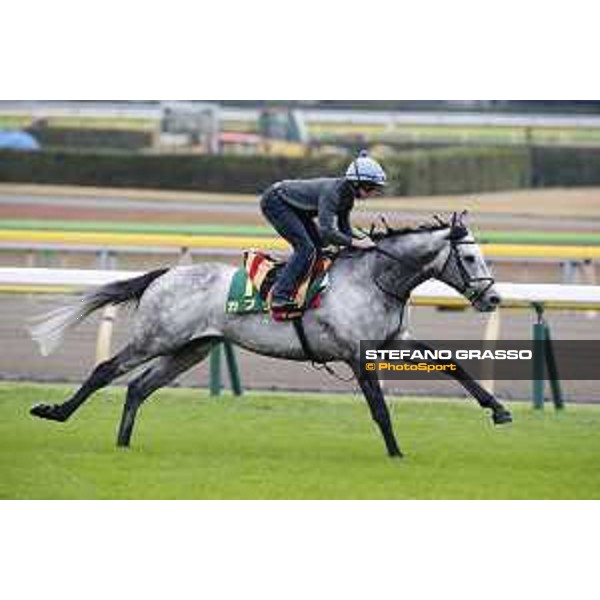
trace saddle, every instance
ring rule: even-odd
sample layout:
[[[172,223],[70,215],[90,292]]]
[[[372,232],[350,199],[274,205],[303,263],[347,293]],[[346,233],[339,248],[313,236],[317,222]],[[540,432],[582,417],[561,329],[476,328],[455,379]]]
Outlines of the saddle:
[[[246,250],[243,257],[243,266],[237,270],[233,277],[230,287],[226,307],[226,312],[232,314],[246,314],[270,312],[274,320],[281,321],[297,319],[309,308],[317,308],[320,304],[322,295],[328,284],[328,277],[327,273],[333,261],[333,257],[329,255],[323,256],[316,262],[308,276],[299,284],[294,295],[294,306],[286,310],[271,310],[270,302],[272,288],[279,273],[286,263],[258,250]]]

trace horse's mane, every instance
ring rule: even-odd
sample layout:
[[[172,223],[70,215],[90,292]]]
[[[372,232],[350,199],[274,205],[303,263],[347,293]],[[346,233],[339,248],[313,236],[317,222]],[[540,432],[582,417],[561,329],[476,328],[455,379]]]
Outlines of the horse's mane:
[[[372,224],[369,236],[376,242],[381,240],[403,235],[418,233],[425,233],[444,229],[451,228],[452,224],[443,220],[439,216],[434,215],[433,220],[414,226],[406,226],[399,228],[394,228],[388,225],[383,216],[381,219],[382,223],[385,228],[384,230],[375,230],[375,224]]]

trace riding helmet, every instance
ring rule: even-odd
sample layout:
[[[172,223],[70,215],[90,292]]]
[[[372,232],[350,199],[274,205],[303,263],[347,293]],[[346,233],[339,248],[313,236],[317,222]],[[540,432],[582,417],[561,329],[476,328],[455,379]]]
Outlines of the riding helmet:
[[[377,161],[368,156],[368,151],[362,150],[359,155],[349,166],[346,172],[345,178],[358,184],[365,183],[379,187],[385,187],[387,180],[386,173]]]

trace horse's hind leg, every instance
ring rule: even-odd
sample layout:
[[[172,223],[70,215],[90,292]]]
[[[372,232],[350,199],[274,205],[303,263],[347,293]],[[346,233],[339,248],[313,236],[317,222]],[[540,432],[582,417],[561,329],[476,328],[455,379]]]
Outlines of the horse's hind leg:
[[[93,393],[109,384],[115,379],[150,359],[152,357],[134,350],[132,346],[126,346],[123,350],[110,359],[98,365],[89,377],[71,398],[63,403],[51,405],[41,404],[32,407],[30,414],[42,418],[62,422],[66,421],[87,399]]]
[[[137,412],[142,403],[155,391],[173,381],[176,377],[189,369],[195,364],[203,360],[209,353],[213,345],[217,342],[219,338],[204,338],[190,342],[172,354],[163,356],[143,373],[129,384],[118,434],[117,445],[124,448],[129,446]]]

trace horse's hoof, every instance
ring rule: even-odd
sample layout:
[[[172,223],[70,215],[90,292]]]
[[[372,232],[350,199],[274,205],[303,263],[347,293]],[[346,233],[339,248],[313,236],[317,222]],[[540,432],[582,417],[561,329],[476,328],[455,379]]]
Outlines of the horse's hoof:
[[[64,422],[66,419],[65,415],[62,412],[59,405],[50,405],[40,404],[35,406],[30,409],[30,414],[37,417],[41,418],[60,422]]]
[[[501,410],[503,411],[498,411],[493,413],[493,420],[494,424],[499,425],[511,423],[513,421],[511,413],[505,410]]]
[[[392,459],[400,459],[404,458],[405,455],[400,451],[399,451],[395,453],[390,453],[389,456]]]

